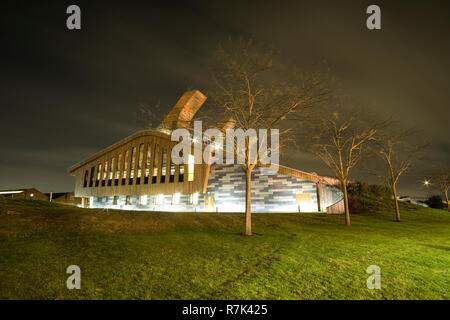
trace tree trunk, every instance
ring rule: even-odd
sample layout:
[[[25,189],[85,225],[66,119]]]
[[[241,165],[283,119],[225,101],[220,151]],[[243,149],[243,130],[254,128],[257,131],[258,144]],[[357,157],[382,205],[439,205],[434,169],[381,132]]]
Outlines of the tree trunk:
[[[448,195],[448,190],[444,192],[447,204],[447,208],[450,213],[450,205]]]
[[[250,236],[252,235],[251,224],[251,171],[252,170],[248,169],[245,171],[246,177],[246,212],[245,210],[246,221],[245,234],[246,236]]]
[[[343,190],[344,196],[345,217],[346,226],[351,226],[351,224],[349,212],[348,191],[347,193],[347,183],[345,179],[344,178],[341,182]]]
[[[401,221],[400,214],[400,212],[398,202],[396,190],[396,186],[393,182],[392,187],[392,191],[394,199],[395,208],[396,212],[396,221],[399,222]]]

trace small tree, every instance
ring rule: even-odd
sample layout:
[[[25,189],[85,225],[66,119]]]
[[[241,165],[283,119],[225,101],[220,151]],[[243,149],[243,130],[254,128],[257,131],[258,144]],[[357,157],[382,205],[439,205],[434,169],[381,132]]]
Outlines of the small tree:
[[[229,41],[219,46],[215,52],[211,61],[211,68],[213,80],[213,87],[208,95],[215,105],[214,112],[222,117],[219,123],[233,123],[236,129],[242,129],[243,131],[265,129],[269,132],[273,129],[280,129],[280,141],[297,123],[288,121],[304,119],[314,105],[326,98],[328,91],[321,73],[317,72],[296,72],[283,66],[274,51],[250,40],[242,40],[238,42]],[[245,202],[245,235],[252,235],[251,222],[251,180],[252,172],[260,159],[251,157],[251,148],[255,147],[256,141],[251,142],[248,136],[246,138],[244,151],[244,162],[241,167],[245,174],[246,183]]]
[[[440,195],[435,195],[430,197],[424,202],[431,208],[440,209],[444,209],[444,205],[442,199]]]
[[[392,131],[390,131],[378,137],[375,149],[376,153],[384,162],[386,166],[386,181],[392,193],[396,215],[396,221],[400,222],[401,220],[397,194],[397,184],[401,176],[409,170],[413,163],[422,153],[426,146],[424,145],[414,146],[408,142],[412,135],[412,131],[397,133]]]
[[[323,112],[318,114],[316,120],[312,123],[314,131],[312,144],[310,150],[316,155],[331,169],[335,176],[340,182],[341,188],[344,195],[345,219],[346,226],[351,226],[347,186],[350,172],[358,163],[363,155],[368,149],[368,143],[375,141],[376,134],[386,125],[386,122],[370,123],[361,121],[361,113],[354,111],[347,112],[338,106],[330,106],[323,109]]]
[[[448,168],[445,168],[434,171],[431,176],[431,182],[434,187],[442,192],[445,198],[447,205],[447,209],[450,213],[450,208],[448,192],[449,192],[450,184],[450,169]]]

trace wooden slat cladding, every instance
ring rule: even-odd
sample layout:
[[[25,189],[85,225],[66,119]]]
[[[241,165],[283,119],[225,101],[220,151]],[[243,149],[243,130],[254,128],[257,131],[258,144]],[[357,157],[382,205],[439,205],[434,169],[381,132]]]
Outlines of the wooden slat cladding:
[[[200,91],[196,90],[185,92],[172,109],[166,116],[158,127],[157,130],[164,132],[170,132],[178,128],[188,128],[191,121],[194,116],[199,109],[205,101],[206,97]]]
[[[167,134],[155,131],[149,130],[144,130],[133,134],[125,138],[95,154],[87,159],[76,164],[68,169],[69,174],[73,175],[74,171],[87,163],[97,159],[102,156],[106,153],[112,151],[116,149],[120,146],[142,136],[156,136],[160,137],[164,139],[170,139]]]
[[[69,169],[69,173],[75,176],[75,197],[141,195],[172,194],[178,192],[182,194],[201,193],[205,184],[206,172],[206,164],[194,164],[194,181],[188,181],[187,174],[187,164],[185,164],[185,170],[183,182],[179,182],[179,166],[175,165],[175,175],[171,178],[171,160],[170,154],[173,146],[178,143],[170,140],[170,136],[155,131],[143,131],[119,142],[77,165]],[[167,147],[166,172],[165,182],[161,182],[163,149]],[[158,166],[156,179],[153,179],[154,168],[155,162]],[[90,187],[91,168],[94,167],[93,183]],[[97,187],[98,170],[101,163],[100,179]],[[147,161],[148,147],[150,147],[150,162]],[[112,162],[114,158],[114,172],[110,173]],[[123,177],[126,163],[127,164],[125,180]],[[87,170],[87,187],[84,183]],[[107,171],[104,171],[106,162],[108,164]],[[127,153],[129,159],[124,159]],[[159,157],[156,162],[154,157]],[[132,157],[134,155],[134,163]]]

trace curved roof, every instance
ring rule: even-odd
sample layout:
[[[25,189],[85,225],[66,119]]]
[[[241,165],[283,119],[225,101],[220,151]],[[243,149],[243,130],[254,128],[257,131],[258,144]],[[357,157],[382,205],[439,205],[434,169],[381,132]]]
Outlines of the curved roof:
[[[74,165],[68,169],[68,173],[73,173],[77,169],[90,162],[117,148],[139,137],[146,136],[158,136],[162,138],[170,139],[170,136],[164,133],[158,131],[150,130],[142,130],[131,135],[123,139],[104,149],[96,153],[90,157]]]

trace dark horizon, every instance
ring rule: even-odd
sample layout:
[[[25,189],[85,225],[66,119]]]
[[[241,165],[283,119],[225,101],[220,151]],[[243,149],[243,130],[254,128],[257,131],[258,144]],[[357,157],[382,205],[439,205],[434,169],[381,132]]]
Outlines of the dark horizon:
[[[423,139],[430,142],[426,161],[399,182],[400,194],[419,195],[438,194],[422,187],[420,181],[428,166],[449,164],[450,157],[449,112],[450,83],[448,79],[450,22],[447,1],[419,1],[404,3],[389,1],[349,1],[344,4],[333,1],[264,1],[197,1],[165,3],[146,3],[78,2],[82,13],[82,30],[72,32],[66,28],[66,9],[72,2],[15,2],[8,4],[2,12],[2,71],[1,100],[0,189],[34,187],[43,192],[73,191],[73,178],[66,172],[69,167],[141,129],[133,116],[141,104],[173,106],[184,91],[192,89],[204,90],[208,84],[207,60],[218,43],[228,37],[250,36],[257,40],[277,47],[287,58],[300,66],[308,66],[325,61],[345,92],[359,101],[371,111],[383,115],[394,114],[405,128],[413,127],[421,131]],[[329,174],[325,167],[312,156],[295,151],[281,159],[281,164],[305,171]],[[366,9],[371,3],[381,6],[382,30],[371,31],[366,28]],[[371,175],[360,171],[356,180],[382,183]]]

